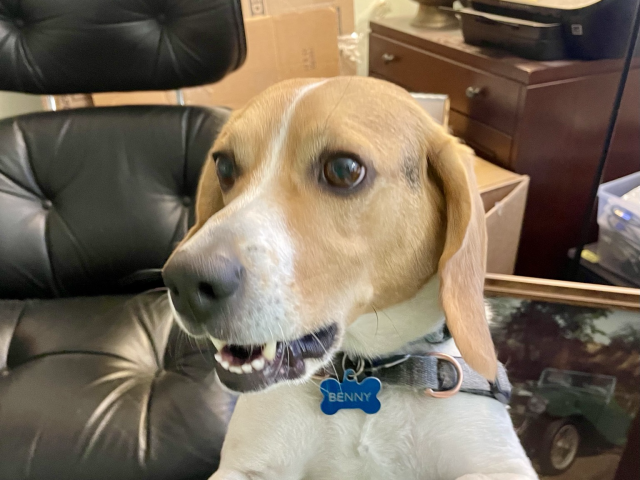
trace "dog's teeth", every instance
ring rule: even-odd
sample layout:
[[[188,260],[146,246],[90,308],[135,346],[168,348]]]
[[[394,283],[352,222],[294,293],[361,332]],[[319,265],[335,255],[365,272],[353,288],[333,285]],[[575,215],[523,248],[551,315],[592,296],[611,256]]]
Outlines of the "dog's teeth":
[[[251,365],[255,371],[261,371],[264,367],[265,363],[264,358],[259,358],[257,359],[256,359],[251,362]]]
[[[252,368],[251,364],[246,363],[242,365],[241,368],[244,373],[250,373],[252,372]]]
[[[215,360],[219,363],[222,363],[223,359],[222,361],[222,355],[221,357],[220,353],[216,353],[214,356]]]
[[[230,365],[228,361],[223,360],[219,362],[223,369],[228,370],[230,369]]]
[[[213,343],[217,350],[217,351],[221,351],[227,344],[227,342],[221,340],[213,337],[210,337],[211,342]]]
[[[240,374],[242,374],[243,373],[243,369],[241,367],[235,366],[230,366],[228,370],[233,373]]]
[[[277,345],[277,342],[273,341],[272,342],[268,342],[263,349],[262,353],[263,357],[269,361],[271,361],[275,358]]]

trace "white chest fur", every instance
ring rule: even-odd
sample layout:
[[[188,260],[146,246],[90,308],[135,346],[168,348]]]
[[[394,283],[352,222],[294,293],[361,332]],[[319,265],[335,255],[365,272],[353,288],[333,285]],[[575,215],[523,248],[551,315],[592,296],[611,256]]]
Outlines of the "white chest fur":
[[[403,302],[380,311],[363,315],[350,325],[346,332],[342,347],[343,350],[349,353],[367,357],[373,357],[400,351],[406,345],[412,341],[423,337],[427,334],[437,329],[438,325],[444,322],[444,314],[439,304],[439,280],[435,275],[411,298]]]
[[[369,416],[359,410],[341,410],[330,417],[320,411],[321,396],[318,383],[310,381],[301,385],[281,385],[269,391],[241,396],[236,407],[223,448],[220,469],[213,478],[219,480],[455,480],[512,480],[533,479],[537,477],[515,433],[506,408],[496,400],[482,396],[460,393],[448,399],[435,399],[410,389],[385,385],[378,396],[382,406],[378,413]],[[439,328],[445,318],[438,302],[439,281],[434,277],[412,299],[375,314],[367,314],[357,319],[346,332],[343,348],[348,353],[371,356],[389,353],[421,353],[433,349],[426,342],[410,343]],[[437,350],[459,356],[454,341],[438,345]]]
[[[242,396],[238,402],[223,449],[222,471],[260,472],[259,479],[356,480],[454,480],[466,474],[478,473],[491,474],[507,473],[516,475],[508,478],[537,478],[517,438],[505,407],[494,399],[462,393],[448,399],[428,398],[417,392],[397,387],[384,387],[379,396],[383,407],[376,415],[367,415],[358,410],[343,410],[332,416],[323,415],[319,407],[321,396],[317,385],[309,383],[297,386],[284,385],[265,393]]]

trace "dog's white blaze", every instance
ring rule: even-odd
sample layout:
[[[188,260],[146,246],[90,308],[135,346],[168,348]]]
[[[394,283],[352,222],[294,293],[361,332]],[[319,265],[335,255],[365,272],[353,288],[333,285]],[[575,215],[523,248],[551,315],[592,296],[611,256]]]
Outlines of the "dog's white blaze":
[[[271,179],[278,171],[278,166],[283,147],[290,129],[292,119],[296,108],[302,98],[311,91],[326,83],[329,80],[327,79],[321,81],[309,84],[297,90],[291,102],[284,113],[279,128],[276,132],[276,137],[271,141],[271,146],[267,160],[264,164],[264,169],[263,173],[267,179]],[[266,185],[267,182],[261,182],[261,185]]]
[[[272,280],[267,287],[269,296],[280,301],[264,303],[256,307],[256,314],[272,321],[270,334],[276,336],[283,335],[287,337],[296,336],[296,322],[284,321],[298,315],[298,300],[295,290],[295,276],[294,272],[295,250],[291,235],[287,227],[285,215],[278,206],[266,199],[271,181],[278,173],[283,151],[296,108],[304,96],[327,81],[327,79],[304,86],[297,90],[284,112],[279,126],[274,133],[267,156],[262,163],[255,188],[245,193],[247,203],[243,213],[243,220],[247,233],[242,236],[247,244],[239,246],[247,252],[249,245],[256,243],[267,246],[278,261],[271,260],[269,255],[263,252],[246,259],[262,274],[269,274]],[[264,324],[266,328],[270,328],[269,321],[264,322],[256,318],[256,323]],[[256,332],[261,337],[265,332]],[[259,290],[264,296],[264,289]]]
[[[272,138],[264,158],[251,186],[208,220],[205,224],[182,248],[196,250],[206,243],[216,242],[221,232],[231,235],[250,275],[247,279],[247,287],[242,306],[236,313],[247,327],[245,343],[251,343],[251,339],[255,339],[256,343],[263,343],[266,338],[276,339],[298,337],[296,321],[287,321],[298,316],[298,299],[294,272],[295,254],[294,242],[288,229],[285,214],[277,204],[270,199],[272,180],[278,174],[283,151],[297,106],[304,96],[327,81],[323,80],[301,87],[294,93],[284,111]]]
[[[249,186],[246,191],[237,197],[224,208],[209,219],[206,223],[207,227],[212,227],[221,223],[244,207],[266,190],[271,180],[278,172],[278,166],[283,147],[290,129],[291,121],[295,112],[296,107],[305,95],[316,88],[327,82],[330,79],[326,79],[302,87],[296,91],[290,103],[284,112],[278,128],[274,132],[274,137],[270,143],[269,152],[260,170],[256,176],[261,180]],[[203,228],[191,238],[197,237],[202,231],[207,229]]]

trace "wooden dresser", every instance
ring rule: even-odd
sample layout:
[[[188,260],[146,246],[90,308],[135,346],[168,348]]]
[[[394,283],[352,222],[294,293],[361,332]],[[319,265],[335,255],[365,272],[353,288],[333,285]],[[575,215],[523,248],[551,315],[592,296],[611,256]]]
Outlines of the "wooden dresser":
[[[408,18],[391,18],[371,23],[369,70],[371,76],[388,80],[415,92],[442,93],[449,95],[451,103],[450,124],[455,134],[465,140],[480,156],[503,167],[531,177],[529,196],[524,222],[516,274],[550,278],[561,277],[566,263],[568,249],[576,245],[595,170],[601,151],[622,64],[621,60],[536,62],[515,57],[503,51],[475,47],[465,44],[460,31],[426,31],[410,27]],[[605,181],[640,170],[640,61],[636,58],[628,82],[605,174]]]

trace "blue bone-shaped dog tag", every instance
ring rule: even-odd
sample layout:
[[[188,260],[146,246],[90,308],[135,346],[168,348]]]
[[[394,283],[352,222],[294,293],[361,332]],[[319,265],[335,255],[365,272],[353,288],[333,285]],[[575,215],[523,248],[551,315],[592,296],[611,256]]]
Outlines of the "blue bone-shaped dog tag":
[[[381,388],[381,383],[379,379],[375,377],[369,377],[365,379],[360,383],[354,378],[352,381],[349,377],[355,377],[355,372],[349,369],[344,372],[342,384],[333,378],[326,379],[321,382],[320,387],[323,397],[320,407],[323,413],[327,415],[332,415],[342,409],[360,409],[368,414],[375,414],[381,409],[381,402],[376,398]]]

